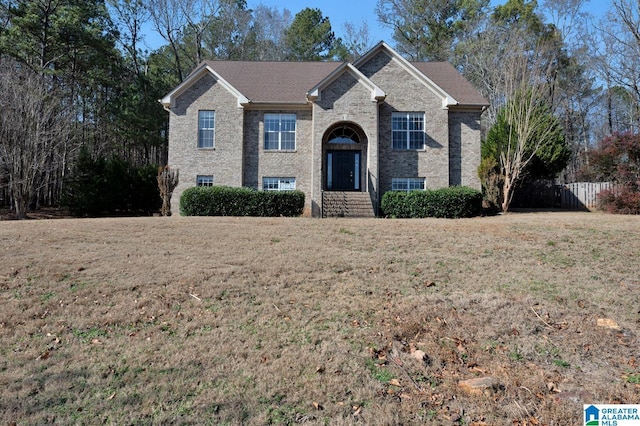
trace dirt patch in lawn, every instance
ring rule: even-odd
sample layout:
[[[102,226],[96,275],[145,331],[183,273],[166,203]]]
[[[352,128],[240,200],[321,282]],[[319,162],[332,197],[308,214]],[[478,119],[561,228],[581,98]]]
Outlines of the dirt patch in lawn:
[[[640,403],[640,330],[640,218],[589,213],[528,213],[466,220],[327,220],[271,218],[190,218],[76,219],[0,222],[0,417],[4,422],[21,424],[66,423],[328,424],[563,425],[580,423],[584,403]]]

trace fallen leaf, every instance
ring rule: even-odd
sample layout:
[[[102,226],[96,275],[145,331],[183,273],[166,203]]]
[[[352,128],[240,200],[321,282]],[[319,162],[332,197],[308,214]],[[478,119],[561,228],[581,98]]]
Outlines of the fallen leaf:
[[[107,399],[108,400],[112,400],[116,395],[115,391],[114,393],[110,395]]]
[[[323,406],[318,403],[314,401],[313,404],[314,408],[319,411],[322,410],[323,410]]]
[[[91,344],[101,345],[102,343],[99,339],[95,338],[91,341]]]
[[[49,357],[50,353],[49,351],[46,351],[41,354],[41,355],[36,358],[38,360],[45,360]]]
[[[390,385],[398,387],[402,387],[401,386],[400,382],[396,379],[391,379],[389,382]]]
[[[432,287],[436,285],[435,282],[431,281],[426,281],[425,284],[426,287]]]
[[[353,415],[356,416],[360,415],[360,414],[362,410],[362,406],[353,406],[353,411],[354,409]]]

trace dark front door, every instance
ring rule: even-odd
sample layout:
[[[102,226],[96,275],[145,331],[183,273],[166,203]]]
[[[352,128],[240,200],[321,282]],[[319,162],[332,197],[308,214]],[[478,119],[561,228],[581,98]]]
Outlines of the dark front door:
[[[327,189],[337,191],[353,191],[360,190],[360,151],[329,151],[327,154]]]

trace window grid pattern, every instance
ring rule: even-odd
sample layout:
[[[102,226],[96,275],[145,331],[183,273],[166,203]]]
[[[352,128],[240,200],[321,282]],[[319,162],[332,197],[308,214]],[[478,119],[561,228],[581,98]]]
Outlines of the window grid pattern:
[[[213,182],[214,180],[212,175],[198,175],[196,179],[196,186],[213,186]]]
[[[407,112],[398,112],[392,114],[392,148],[398,150],[417,150],[424,149],[425,143],[424,118],[424,113]]]
[[[296,178],[274,177],[263,177],[263,190],[275,191],[296,190]]]
[[[198,148],[214,148],[215,132],[215,111],[201,110],[198,115]]]
[[[405,191],[407,192],[425,189],[425,178],[392,178],[392,190],[397,191]]]
[[[264,150],[296,150],[296,114],[265,114],[264,119]]]

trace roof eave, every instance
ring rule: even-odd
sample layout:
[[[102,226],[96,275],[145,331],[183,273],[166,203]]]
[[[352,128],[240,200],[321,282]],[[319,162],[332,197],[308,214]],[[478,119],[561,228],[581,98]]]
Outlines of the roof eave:
[[[476,111],[480,110],[481,114],[482,113],[487,110],[490,106],[488,103],[459,103],[455,105],[451,105],[447,108],[462,111]]]
[[[227,90],[236,97],[238,107],[242,108],[244,104],[249,104],[251,101],[232,85],[227,81],[210,66],[204,63],[187,77],[187,78],[168,94],[159,101],[167,111],[174,107],[175,107],[176,99],[194,83],[200,79],[208,71],[214,78],[218,82]]]
[[[305,95],[310,102],[315,102],[321,99],[321,91],[339,78],[343,74],[346,72],[350,74],[371,91],[371,102],[380,102],[386,98],[386,93],[352,64],[348,63],[344,63],[320,82]]]
[[[416,78],[437,95],[441,97],[442,101],[442,108],[445,109],[459,104],[459,102],[450,95],[426,75],[399,54],[385,42],[381,41],[364,55],[354,62],[353,66],[357,68],[375,56],[379,51],[384,51],[403,68]]]

